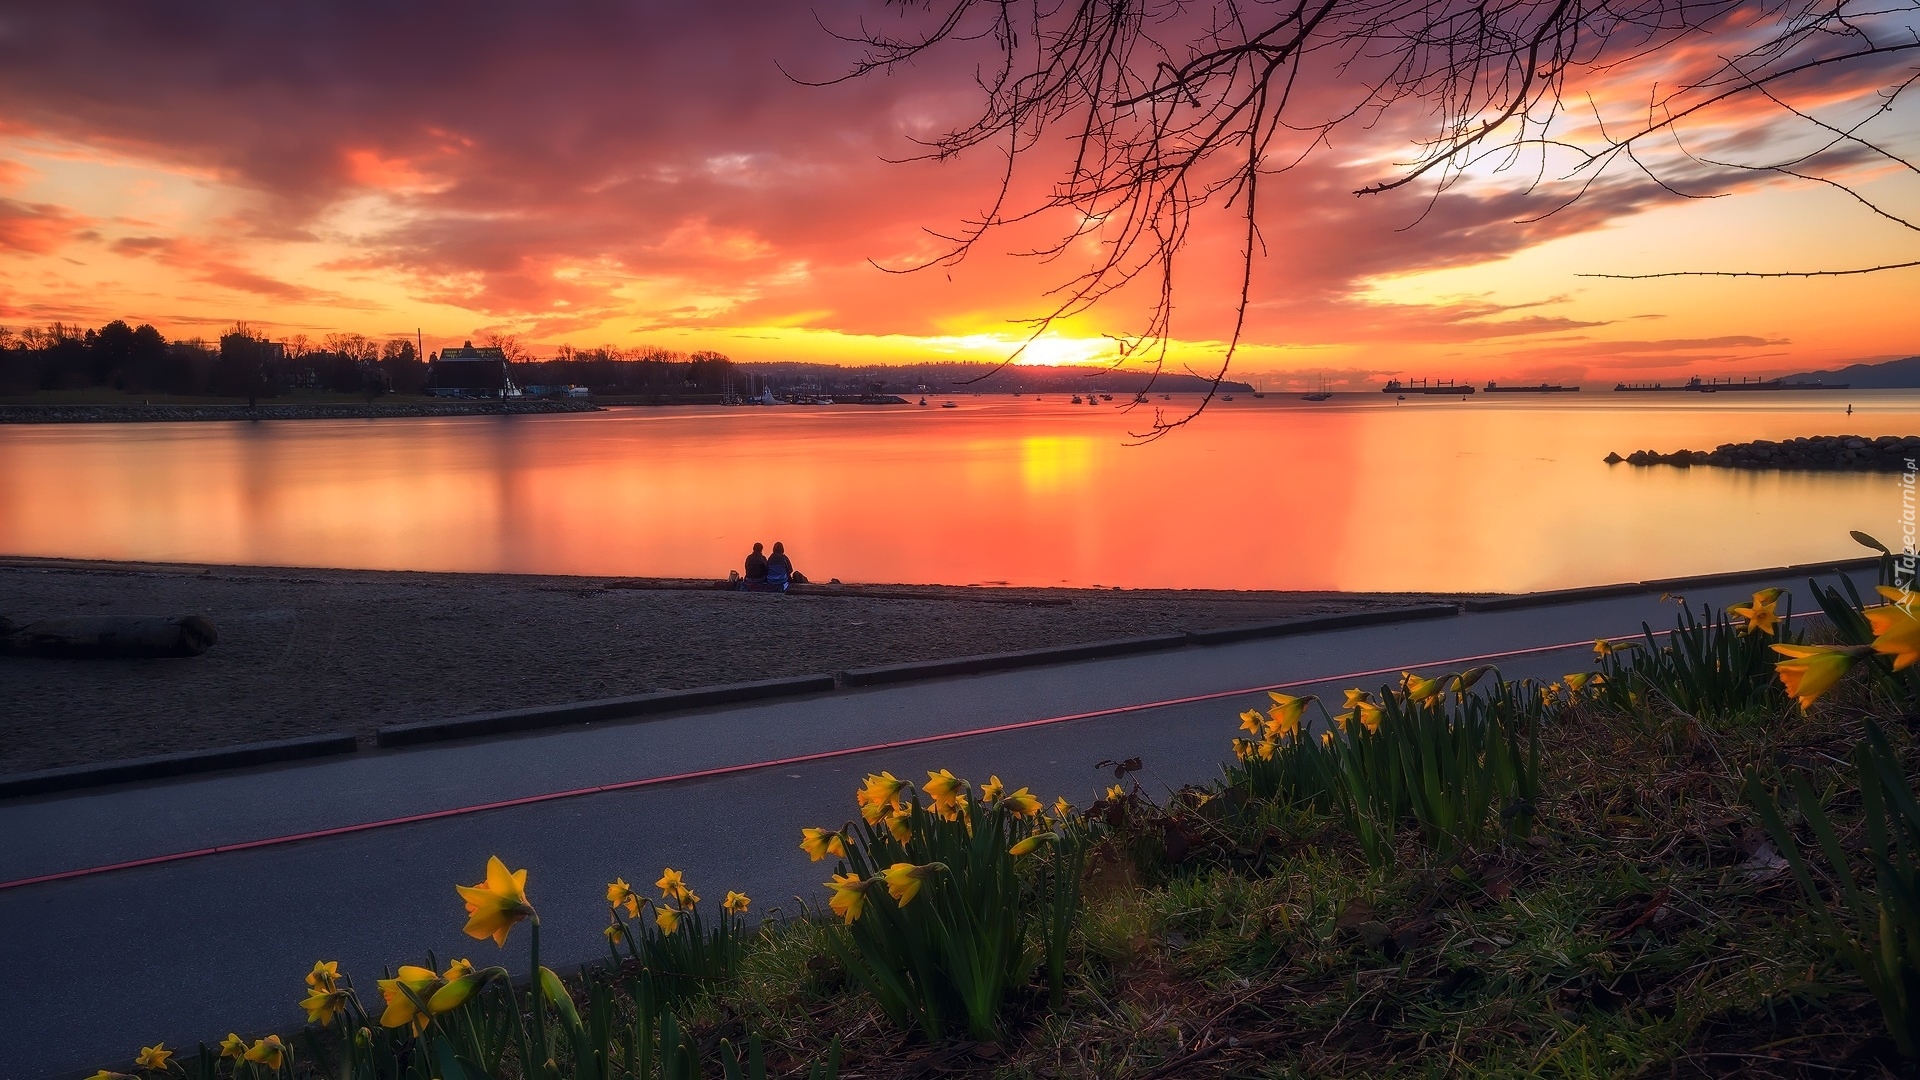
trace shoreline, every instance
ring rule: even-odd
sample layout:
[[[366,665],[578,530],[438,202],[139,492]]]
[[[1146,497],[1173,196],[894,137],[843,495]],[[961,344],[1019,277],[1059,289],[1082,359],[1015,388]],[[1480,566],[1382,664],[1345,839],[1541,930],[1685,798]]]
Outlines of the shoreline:
[[[0,556],[0,614],[18,623],[61,616],[120,614],[204,615],[218,628],[218,644],[190,659],[111,661],[0,657],[0,677],[12,699],[0,719],[0,775],[345,732],[369,745],[378,728],[511,709],[1197,630],[1461,599],[1459,594],[1036,588],[873,583],[813,587],[787,595],[731,591],[710,580],[328,569],[61,559]]]
[[[588,401],[548,400],[484,402],[429,399],[403,402],[364,402],[290,403],[270,401],[253,406],[242,404],[0,404],[0,424],[114,423],[332,419],[373,419],[487,415],[561,414],[605,411],[603,407]]]

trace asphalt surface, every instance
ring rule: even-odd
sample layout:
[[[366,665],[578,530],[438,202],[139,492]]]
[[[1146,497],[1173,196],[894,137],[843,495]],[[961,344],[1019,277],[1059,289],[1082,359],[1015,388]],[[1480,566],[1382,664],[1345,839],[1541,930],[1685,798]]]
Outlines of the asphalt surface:
[[[1497,660],[1505,676],[1548,678],[1591,667],[1591,639],[1672,626],[1674,604],[1641,595],[939,680],[468,743],[376,753],[88,793],[0,802],[0,883],[565,791],[722,769],[734,771],[229,851],[0,889],[0,1080],[79,1076],[101,1067],[126,1070],[137,1048],[161,1039],[173,1047],[300,1026],[302,977],[316,959],[338,960],[367,996],[381,971],[432,952],[527,969],[527,934],[517,931],[503,951],[461,935],[465,912],[452,886],[480,880],[489,854],[529,870],[529,896],[542,913],[544,960],[565,965],[604,956],[604,885],[615,876],[650,884],[665,865],[681,869],[696,892],[716,900],[729,888],[752,895],[756,915],[820,902],[829,864],[811,864],[796,845],[803,825],[837,825],[854,815],[853,792],[865,774],[883,769],[914,779],[937,767],[1087,804],[1111,780],[1094,762],[1140,756],[1149,793],[1218,778],[1242,709],[1265,704],[1262,687],[1298,681],[1332,702],[1347,685],[1383,686],[1400,667],[1454,669],[1487,654],[1565,646]],[[1688,591],[1693,605],[1743,600],[1765,582]],[[1803,580],[1773,582],[1796,592],[1798,612],[1814,608]],[[1081,717],[1007,731],[962,733],[1059,717]],[[920,738],[919,745],[859,749]]]

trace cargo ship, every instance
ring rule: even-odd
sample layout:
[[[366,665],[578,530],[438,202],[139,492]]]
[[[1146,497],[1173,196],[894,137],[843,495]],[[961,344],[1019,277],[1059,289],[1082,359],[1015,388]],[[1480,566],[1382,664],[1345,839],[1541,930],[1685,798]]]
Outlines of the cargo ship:
[[[1397,379],[1388,381],[1381,392],[1391,394],[1469,395],[1474,393],[1476,388],[1470,384],[1457,384],[1450,380],[1431,382],[1425,379],[1403,382]]]
[[[1819,381],[1786,382],[1780,379],[1727,381],[1705,380],[1695,377],[1680,385],[1668,385],[1661,383],[1640,384],[1620,383],[1613,389],[1617,392],[1701,392],[1824,391],[1847,390],[1850,384],[1831,384]]]
[[[1579,392],[1582,387],[1543,383],[1536,385],[1502,385],[1489,381],[1484,388],[1487,393],[1548,393]]]

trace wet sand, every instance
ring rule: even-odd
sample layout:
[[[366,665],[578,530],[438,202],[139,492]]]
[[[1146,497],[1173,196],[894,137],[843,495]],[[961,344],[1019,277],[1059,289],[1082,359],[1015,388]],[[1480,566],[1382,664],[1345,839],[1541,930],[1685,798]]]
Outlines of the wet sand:
[[[1245,623],[1428,601],[1432,594],[979,588],[901,585],[851,585],[786,596],[719,591],[703,583],[646,579],[323,570],[0,558],[0,615],[19,623],[57,616],[108,614],[205,615],[218,627],[220,642],[201,657],[179,660],[93,661],[0,657],[0,774],[345,730],[366,737],[381,726],[527,706]]]

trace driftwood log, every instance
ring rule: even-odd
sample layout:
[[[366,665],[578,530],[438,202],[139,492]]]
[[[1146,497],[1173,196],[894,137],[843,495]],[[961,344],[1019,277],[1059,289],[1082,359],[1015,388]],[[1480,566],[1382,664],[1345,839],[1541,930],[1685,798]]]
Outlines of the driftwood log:
[[[46,619],[18,626],[0,617],[0,654],[45,657],[96,659],[187,657],[200,655],[217,642],[217,631],[211,621],[199,615],[181,616],[94,616]]]

